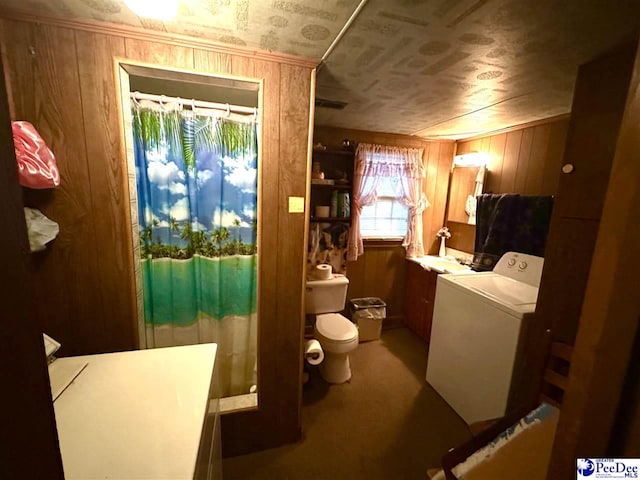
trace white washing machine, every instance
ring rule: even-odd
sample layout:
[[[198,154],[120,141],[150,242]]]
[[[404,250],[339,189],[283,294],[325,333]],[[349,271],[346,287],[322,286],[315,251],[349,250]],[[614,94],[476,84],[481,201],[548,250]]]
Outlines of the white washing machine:
[[[504,416],[506,412],[514,372],[518,371],[518,351],[535,310],[543,264],[543,258],[508,251],[499,261],[493,271],[467,275],[444,274],[438,277],[426,376],[426,380],[468,424]]]

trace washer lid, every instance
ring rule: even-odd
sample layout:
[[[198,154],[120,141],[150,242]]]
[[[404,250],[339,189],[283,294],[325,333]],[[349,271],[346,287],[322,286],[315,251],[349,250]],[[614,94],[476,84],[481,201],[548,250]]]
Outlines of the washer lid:
[[[535,304],[538,296],[538,288],[517,280],[501,275],[492,275],[490,276],[470,276],[461,278],[457,280],[459,284],[463,285],[509,304],[516,305]]]
[[[334,313],[327,314],[322,314],[317,316],[316,321],[315,328],[318,333],[329,340],[338,341],[351,341],[357,334],[357,329],[354,324],[342,315]]]

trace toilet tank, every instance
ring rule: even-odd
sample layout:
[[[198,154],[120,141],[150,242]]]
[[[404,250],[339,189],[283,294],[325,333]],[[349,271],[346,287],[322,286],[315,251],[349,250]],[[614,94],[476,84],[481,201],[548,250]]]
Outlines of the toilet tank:
[[[345,276],[340,274],[334,274],[332,278],[328,280],[310,280],[306,282],[305,305],[305,312],[311,314],[331,313],[341,311],[345,308],[347,290],[349,282]]]

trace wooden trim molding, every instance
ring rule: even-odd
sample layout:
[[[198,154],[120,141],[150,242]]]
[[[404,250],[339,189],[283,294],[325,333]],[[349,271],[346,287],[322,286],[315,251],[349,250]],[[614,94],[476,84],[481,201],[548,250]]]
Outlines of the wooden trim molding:
[[[237,46],[232,46],[211,40],[173,33],[152,31],[139,27],[92,20],[65,19],[32,15],[10,9],[0,8],[0,18],[11,20],[41,24],[95,33],[104,34],[173,45],[199,49],[238,56],[248,57],[257,60],[271,61],[289,65],[315,69],[320,63],[320,59],[314,59],[278,52],[272,52]]]
[[[490,136],[502,134],[537,126],[564,120],[568,120],[570,117],[570,113],[569,113],[559,115],[529,122],[500,129],[469,137],[461,138],[456,140],[456,143],[484,138]]]

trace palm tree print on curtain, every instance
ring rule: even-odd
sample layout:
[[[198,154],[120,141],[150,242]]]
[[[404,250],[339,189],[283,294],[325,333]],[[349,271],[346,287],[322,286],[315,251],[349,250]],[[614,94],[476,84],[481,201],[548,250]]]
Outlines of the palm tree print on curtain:
[[[219,348],[216,369],[220,368],[222,396],[247,393],[255,380],[257,328],[256,297],[257,261],[256,232],[257,182],[257,144],[255,124],[250,120],[243,122],[182,110],[169,111],[145,104],[133,108],[141,261],[147,346],[157,347],[216,342]]]

